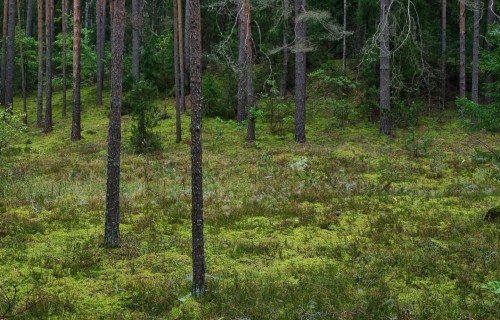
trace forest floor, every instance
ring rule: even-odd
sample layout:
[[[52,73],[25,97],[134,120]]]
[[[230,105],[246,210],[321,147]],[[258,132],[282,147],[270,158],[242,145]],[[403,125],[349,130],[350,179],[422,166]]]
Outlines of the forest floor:
[[[121,185],[121,249],[102,248],[105,209],[107,110],[94,107],[95,89],[86,89],[83,93],[83,141],[70,142],[71,118],[56,115],[53,133],[43,134],[33,124],[17,146],[0,155],[0,319],[17,315],[23,319],[499,319],[500,307],[500,224],[483,221],[487,209],[500,205],[500,165],[489,156],[485,146],[500,147],[500,135],[466,131],[453,111],[440,118],[422,118],[418,131],[397,130],[395,139],[379,135],[377,125],[363,121],[341,128],[327,128],[324,121],[309,117],[307,144],[295,144],[292,134],[270,135],[267,124],[257,125],[257,143],[244,143],[245,128],[232,121],[204,118],[204,178],[207,291],[200,302],[191,298],[191,256],[189,116],[183,116],[184,142],[175,145],[175,119],[162,120],[159,130],[164,140],[164,152],[146,155],[132,154],[129,142],[131,120],[124,115]],[[55,114],[59,114],[60,96],[54,97]]]

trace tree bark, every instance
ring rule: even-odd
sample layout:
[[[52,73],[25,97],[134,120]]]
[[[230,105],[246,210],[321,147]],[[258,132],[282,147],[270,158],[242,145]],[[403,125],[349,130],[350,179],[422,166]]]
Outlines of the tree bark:
[[[16,0],[9,0],[8,17],[8,21],[7,48],[5,80],[5,97],[4,104],[6,108],[11,108],[13,105],[14,88],[14,84],[15,60],[14,62],[15,54],[15,46],[16,6]]]
[[[0,90],[0,103],[4,104],[5,100],[6,73],[7,63],[7,48],[8,20],[9,4],[9,0],[4,0],[3,11],[3,18],[2,23],[3,21],[2,38],[2,62],[0,72],[0,78],[1,83]]]
[[[181,116],[180,93],[180,88],[181,84],[180,79],[180,75],[181,71],[179,67],[179,50],[178,15],[178,4],[177,0],[172,1],[173,7],[173,19],[174,53],[174,74],[175,82],[174,80],[175,100],[176,124],[176,143],[180,143],[182,138],[181,123]]]
[[[300,16],[305,12],[306,4],[306,0],[295,0],[295,7],[296,21],[295,32],[296,42],[295,65],[295,102],[296,106],[295,121],[295,141],[299,143],[306,143],[306,138],[305,126],[306,120],[306,54],[305,50],[306,44],[306,24],[305,20],[300,20]]]
[[[46,0],[45,10],[46,9],[45,15],[46,35],[45,33],[46,41],[46,97],[45,120],[45,125],[44,132],[47,133],[51,132],[53,127],[52,118],[52,55],[53,27],[54,23],[53,18],[53,0]]]
[[[184,55],[183,41],[182,22],[182,0],[177,0],[178,6],[177,14],[178,18],[177,20],[178,24],[178,44],[179,62],[180,84],[180,108],[181,112],[185,112],[185,88]]]
[[[202,144],[201,140],[202,132],[202,115],[201,92],[201,25],[200,0],[189,0],[191,9],[190,16],[190,46],[191,50],[190,71],[191,77],[190,81],[191,85],[191,142],[192,166],[191,170],[192,174],[192,247],[193,277],[192,294],[195,298],[199,298],[204,294],[205,288],[205,270],[204,247],[203,222],[203,207]]]
[[[62,93],[62,116],[65,117],[67,112],[67,80],[67,22],[68,0],[62,0],[62,52]]]
[[[289,57],[288,36],[288,32],[287,25],[284,26],[283,37],[283,54],[282,71],[280,85],[280,95],[283,99],[286,95],[288,84],[288,73]]]
[[[42,127],[44,122],[43,115],[43,62],[44,33],[43,32],[43,0],[37,0],[37,14],[38,52],[38,79],[37,102],[37,126]]]
[[[459,68],[459,97],[466,97],[466,54],[465,31],[466,9],[465,0],[460,0],[460,12],[459,23],[460,45],[460,49],[459,53],[460,57]]]
[[[246,91],[247,87],[246,80],[247,80],[246,73],[246,66],[247,60],[245,46],[247,34],[247,27],[248,25],[245,20],[247,18],[247,14],[245,12],[246,8],[245,7],[247,4],[245,0],[240,0],[241,7],[239,15],[239,34],[238,77],[238,94],[237,117],[237,121],[240,122],[244,121],[247,117],[246,113],[247,109],[246,103],[247,103]]]
[[[33,25],[33,0],[29,0],[27,1],[26,18],[26,30],[25,34],[27,38],[32,37]]]
[[[81,46],[81,20],[80,22],[81,5],[80,0],[74,0],[73,5],[74,20],[73,35],[73,102],[72,123],[71,140],[76,141],[81,140],[81,110],[80,87],[80,68]]]
[[[141,7],[140,0],[132,0],[132,59],[133,57],[132,64],[132,74],[135,79],[138,80],[140,75],[140,44],[141,40],[140,37],[140,33],[142,22],[142,12]]]
[[[24,53],[23,42],[19,40],[19,52],[20,56],[21,80],[21,84],[23,103],[23,112],[24,114],[23,119],[24,124],[28,124],[27,104],[26,89],[26,75],[25,68],[26,66],[24,58]],[[18,25],[19,31],[23,30],[22,29],[21,10],[21,5],[19,0],[17,3]],[[19,32],[20,35],[23,32]]]
[[[122,84],[123,68],[124,37],[125,23],[125,0],[111,0],[113,7],[112,25],[113,24],[111,41],[112,41],[111,85],[111,103],[108,142],[107,181],[104,246],[112,248],[120,247],[119,217],[120,218],[120,200],[119,196],[120,186],[120,157],[121,133]]]
[[[446,33],[447,29],[447,0],[441,0],[442,7],[441,28],[441,86],[441,97],[443,109],[446,105],[446,88],[447,72],[446,68],[447,56],[447,37]]]
[[[190,0],[186,0],[185,3],[185,16],[184,39],[184,62],[185,70],[184,68],[185,75],[185,79],[186,83],[184,84],[187,88],[187,92],[189,92],[189,88],[190,82],[189,78],[190,72]]]
[[[488,27],[487,30],[489,30],[491,26],[495,23],[497,19],[495,14],[496,8],[496,0],[488,0],[487,17],[487,23]],[[486,99],[486,104],[490,104],[491,103],[491,99],[490,94],[491,90],[490,86],[492,85],[494,81],[494,76],[490,73],[488,73],[486,77],[487,90]],[[490,51],[494,49],[491,45],[492,44],[487,43],[487,50]]]
[[[473,49],[472,72],[471,97],[474,103],[479,103],[479,53],[480,47],[479,49],[480,23],[480,16],[481,14],[480,10],[482,6],[480,0],[475,0],[473,10],[474,8],[474,17],[473,40]]]
[[[391,83],[390,74],[390,41],[389,18],[389,0],[380,0],[380,28],[381,32],[380,39],[380,107],[381,111],[380,122],[380,131],[384,134],[391,136],[392,134],[392,125],[390,117],[391,104],[390,97],[390,87]]]
[[[246,34],[244,46],[245,48],[246,68],[245,72],[246,82],[246,98],[247,128],[247,142],[254,142],[256,138],[255,135],[255,122],[254,101],[253,69],[252,35],[251,30],[251,16],[250,5],[249,0],[244,0],[245,4],[244,8],[245,8],[242,14],[246,14],[245,21],[247,34]]]
[[[85,4],[84,21],[84,26],[87,30],[89,27],[89,9],[90,7],[89,0],[85,0]]]
[[[347,28],[347,0],[344,0],[343,3],[343,44],[342,67],[344,72],[346,68],[346,40],[347,34],[346,36]]]
[[[104,79],[104,65],[105,43],[105,30],[106,8],[106,0],[98,0],[96,6],[96,35],[97,67],[97,106],[102,106],[102,95]]]

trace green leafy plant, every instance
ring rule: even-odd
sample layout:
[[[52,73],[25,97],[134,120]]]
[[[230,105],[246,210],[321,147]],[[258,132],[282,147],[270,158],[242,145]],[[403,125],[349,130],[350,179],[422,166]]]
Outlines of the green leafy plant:
[[[489,291],[495,294],[500,296],[500,281],[490,281],[481,286],[481,288]]]
[[[496,103],[489,105],[481,105],[477,104],[466,98],[457,98],[456,101],[457,105],[461,108],[464,116],[464,125],[470,129],[475,130],[485,129],[485,130],[493,132],[500,132],[500,121],[497,120],[500,119],[500,104]],[[473,118],[477,120],[472,122],[469,120]]]
[[[3,109],[0,113],[0,154],[4,152],[9,145],[9,144],[16,143],[21,134],[26,130],[26,126],[23,122],[24,115],[19,116],[19,115],[14,114],[9,110]]]
[[[407,135],[403,138],[404,147],[412,157],[420,157],[426,155],[431,147],[435,138],[435,133],[431,131],[427,131],[425,127],[422,126],[417,128],[413,126],[409,128]]]

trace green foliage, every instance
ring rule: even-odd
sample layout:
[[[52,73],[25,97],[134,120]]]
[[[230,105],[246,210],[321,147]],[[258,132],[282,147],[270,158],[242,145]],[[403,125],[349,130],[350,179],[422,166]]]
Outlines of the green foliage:
[[[159,123],[159,111],[155,102],[158,96],[158,92],[154,84],[145,80],[140,80],[135,83],[131,91],[126,94],[124,101],[124,108],[130,110],[134,123],[131,128],[131,134],[130,141],[135,153],[146,153],[160,150],[162,146],[161,143],[161,137],[155,130]]]
[[[489,291],[497,295],[500,295],[500,281],[490,281],[485,284],[481,286],[481,288]]]
[[[0,112],[0,154],[2,154],[9,145],[17,143],[19,138],[26,129],[26,126],[23,122],[23,117],[12,113],[11,111],[5,110],[2,106],[2,110]]]
[[[219,117],[223,119],[234,119],[237,102],[237,83],[233,74],[227,71],[218,73],[212,72],[205,73],[202,79],[202,99],[204,115],[210,117]]]
[[[418,100],[413,99],[409,99],[393,98],[392,100],[391,107],[390,116],[395,126],[403,128],[411,128],[417,126],[420,113],[420,111],[422,108],[422,103]]]
[[[161,34],[157,34],[150,32],[148,28],[146,28],[142,42],[141,57],[141,73],[145,80],[154,83],[160,92],[164,92],[172,88],[174,83],[173,56],[173,35],[171,29]],[[129,68],[125,70],[132,70]]]
[[[262,122],[268,122],[270,131],[275,134],[285,134],[293,131],[294,119],[294,107],[291,102],[278,96],[278,91],[274,80],[267,81],[267,83],[270,88],[268,93],[262,93],[258,105],[256,118],[260,118]]]
[[[412,126],[408,130],[407,134],[403,138],[404,146],[409,155],[413,157],[420,157],[426,155],[430,149],[436,137],[436,133],[428,130],[423,126],[417,128]]]
[[[500,132],[500,121],[497,120],[500,119],[500,104],[496,103],[488,105],[481,105],[477,104],[466,98],[459,98],[459,96],[456,100],[457,105],[461,108],[464,116],[464,124],[469,128],[473,130],[485,129],[485,130],[493,132]],[[475,122],[471,122],[470,119],[475,119]]]
[[[332,91],[339,93],[346,94],[358,87],[357,82],[353,81],[344,75],[333,76],[328,72],[324,69],[318,69],[310,73],[309,76],[311,80],[317,79],[324,85],[328,85],[329,92],[331,95]]]

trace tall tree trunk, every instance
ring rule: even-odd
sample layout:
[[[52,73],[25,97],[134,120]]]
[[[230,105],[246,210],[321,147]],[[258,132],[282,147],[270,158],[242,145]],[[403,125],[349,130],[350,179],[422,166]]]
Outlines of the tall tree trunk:
[[[120,178],[121,120],[122,95],[123,60],[124,44],[125,16],[125,0],[110,0],[113,2],[112,31],[112,35],[111,39],[112,43],[111,80],[111,104],[108,141],[107,183],[106,198],[105,228],[104,243],[105,247],[115,248],[120,246],[119,218],[120,214],[119,202]]]
[[[37,0],[37,14],[38,52],[38,79],[37,102],[37,125],[42,128],[43,125],[43,82],[43,60],[44,37],[43,28],[43,0]]]
[[[84,21],[84,25],[85,29],[88,29],[89,27],[89,13],[90,5],[89,0],[85,0],[85,4]]]
[[[67,89],[67,48],[67,20],[68,4],[68,0],[62,0],[62,52],[62,93],[62,116],[65,117],[67,112],[67,93],[66,95]]]
[[[72,123],[71,140],[74,141],[81,140],[81,112],[80,89],[80,67],[81,45],[81,24],[80,17],[81,7],[80,0],[74,0],[73,5],[74,20],[73,37],[73,102]]]
[[[344,72],[346,68],[346,52],[347,48],[346,44],[347,30],[347,0],[344,0],[343,5],[343,47],[342,66]]]
[[[246,63],[245,67],[246,87],[246,91],[247,135],[247,142],[254,142],[256,138],[255,135],[255,122],[254,101],[253,69],[252,35],[251,30],[251,16],[250,5],[249,0],[244,0],[245,4],[242,14],[246,15],[245,19],[246,29],[247,33],[245,39],[245,51]]]
[[[460,0],[460,13],[459,22],[460,44],[460,49],[459,53],[460,57],[459,74],[459,97],[465,97],[466,93],[466,52],[465,33],[466,9],[465,0]]]
[[[286,24],[285,23],[283,34],[283,54],[282,71],[280,85],[280,95],[283,99],[286,95],[286,93],[288,85],[288,71],[289,59],[288,28],[287,30],[288,25]]]
[[[185,112],[185,83],[184,60],[183,36],[182,28],[182,0],[177,0],[178,6],[177,12],[178,20],[177,18],[178,26],[178,44],[179,62],[180,84],[180,108],[181,112]]]
[[[188,90],[187,90],[189,93],[189,88],[190,82],[189,78],[190,72],[190,0],[186,0],[185,3],[185,17],[184,40],[184,51],[185,81],[186,81],[185,86],[186,86]]]
[[[201,81],[201,25],[200,0],[189,0],[191,9],[190,16],[190,46],[191,50],[190,71],[191,77],[190,81],[191,85],[191,127],[192,181],[192,248],[193,276],[192,295],[196,298],[200,298],[203,294],[205,290],[205,270],[204,247],[203,220],[202,153],[202,145],[201,141],[202,127]]]
[[[26,30],[25,34],[27,38],[32,37],[33,25],[33,0],[29,0],[27,1],[26,18]]]
[[[381,32],[380,41],[380,107],[381,111],[380,122],[380,130],[383,134],[392,135],[392,125],[390,117],[391,104],[390,97],[390,87],[391,83],[390,74],[390,41],[389,18],[389,0],[380,0],[380,28]]]
[[[0,103],[4,104],[5,100],[6,73],[7,63],[7,46],[8,22],[9,0],[4,0],[3,11],[3,21],[2,19],[3,24],[2,35],[2,62],[0,72],[0,78],[1,83],[0,90]]]
[[[46,97],[45,120],[45,125],[44,132],[47,133],[51,132],[53,127],[52,118],[52,67],[53,27],[54,23],[53,18],[53,0],[46,0],[45,12],[46,38]]]
[[[245,13],[246,0],[240,0],[241,7],[239,17],[239,35],[238,76],[238,94],[237,117],[237,121],[240,122],[244,121],[247,117],[246,113],[247,109],[246,102],[247,102],[246,91],[247,87],[246,80],[246,66],[247,60],[245,46],[247,34],[247,27],[248,25],[245,20],[247,16]]]
[[[141,7],[140,0],[132,0],[132,50],[132,74],[137,81],[140,75],[140,33],[142,22],[142,12]]]
[[[102,95],[104,79],[104,65],[105,43],[105,29],[106,7],[106,0],[97,0],[96,9],[96,40],[97,62],[97,105],[102,107]]]
[[[447,23],[447,0],[441,0],[442,7],[441,18],[441,97],[443,109],[446,105],[446,86],[447,74],[446,70],[447,54],[447,37],[446,33]]]
[[[479,53],[480,47],[479,49],[480,23],[480,18],[482,5],[480,0],[475,0],[473,8],[474,12],[474,17],[473,40],[473,49],[472,72],[471,97],[474,103],[479,103]]]
[[[22,81],[21,85],[23,101],[23,114],[24,112],[23,120],[25,124],[28,124],[27,104],[26,89],[26,76],[25,67],[26,65],[24,59],[24,53],[23,42],[19,40],[19,52],[20,56],[21,80]],[[18,27],[20,32],[17,34],[22,34],[21,29],[22,31],[21,9],[21,5],[19,0],[17,3]]]
[[[180,85],[181,87],[180,78],[179,57],[179,43],[178,22],[178,2],[175,0],[172,2],[173,6],[173,18],[174,52],[174,76],[175,80],[174,84],[175,94],[175,101],[176,123],[176,143],[180,143],[182,138],[181,123],[181,117],[180,94]]]
[[[306,143],[306,138],[305,126],[306,120],[306,54],[305,50],[306,46],[306,23],[304,19],[301,19],[301,15],[305,13],[306,5],[306,0],[295,0],[295,9],[296,19],[295,34],[296,42],[295,65],[295,102],[296,106],[295,121],[295,141],[301,143]]]
[[[15,24],[16,16],[16,0],[10,0],[9,2],[8,15],[7,48],[5,82],[5,97],[4,104],[7,108],[12,107],[13,103],[14,86],[13,85],[14,79],[15,63],[14,59],[15,55],[15,30],[16,22]]]
[[[487,30],[489,31],[491,27],[497,20],[495,12],[496,10],[496,0],[488,0],[487,17]],[[488,73],[486,77],[486,83],[487,91],[485,104],[490,104],[491,102],[491,95],[490,97],[491,88],[490,88],[494,81],[494,76],[490,73]],[[491,44],[487,43],[487,50],[490,51],[494,49],[492,48]]]

